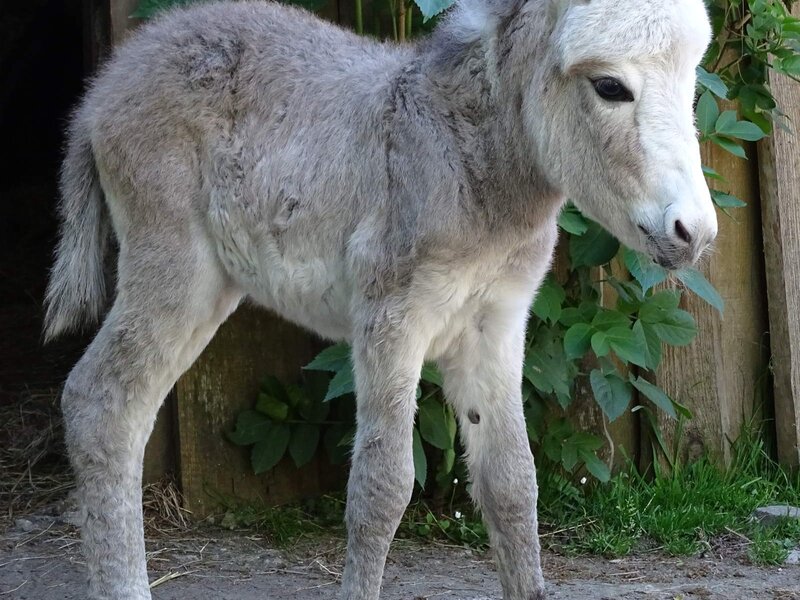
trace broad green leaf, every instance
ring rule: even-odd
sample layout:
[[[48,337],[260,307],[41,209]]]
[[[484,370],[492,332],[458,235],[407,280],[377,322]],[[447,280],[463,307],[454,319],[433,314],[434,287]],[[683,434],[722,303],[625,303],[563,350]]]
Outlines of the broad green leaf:
[[[677,414],[672,401],[660,387],[654,385],[641,377],[636,378],[631,375],[630,381],[633,386],[648,398],[648,399],[674,419],[677,419]]]
[[[727,135],[728,128],[735,125],[737,121],[737,111],[729,110],[721,113],[715,125],[715,131],[720,134]]]
[[[539,289],[534,301],[532,308],[535,315],[543,320],[548,320],[554,324],[560,317],[563,303],[566,297],[565,291],[552,277],[548,277]]]
[[[330,405],[321,398],[313,399],[308,397],[305,393],[303,389],[298,386],[287,386],[287,392],[293,400],[301,417],[311,423],[315,423],[319,424],[327,418],[330,410]]]
[[[720,117],[716,124],[715,129],[718,134],[730,138],[739,139],[747,141],[757,141],[763,138],[765,135],[762,129],[755,124],[747,121],[737,121],[737,119],[735,111],[725,111]]]
[[[647,367],[647,357],[648,353],[646,341],[643,334],[626,327],[616,327],[606,331],[606,341],[618,357],[624,361],[643,367]]]
[[[680,293],[676,290],[661,290],[645,300],[640,309],[639,315],[640,319],[646,323],[657,323],[662,321],[678,308],[680,300]]]
[[[715,143],[727,151],[742,159],[747,159],[744,148],[735,142],[725,137],[717,135],[712,135],[710,139]]]
[[[611,477],[610,471],[607,465],[598,458],[594,452],[583,450],[579,450],[579,456],[583,461],[588,471],[597,479],[604,484],[609,481]]]
[[[255,474],[261,474],[275,467],[285,453],[290,439],[291,432],[288,424],[274,424],[267,438],[256,443],[253,447],[251,455],[251,461]]]
[[[577,323],[568,329],[564,337],[564,347],[566,355],[568,359],[575,359],[584,356],[590,348],[591,340],[594,330],[591,325],[584,323]]]
[[[274,421],[281,422],[287,419],[289,412],[289,406],[284,402],[282,402],[271,396],[263,392],[259,394],[255,409],[265,415]]]
[[[714,131],[715,125],[719,116],[719,107],[714,97],[710,91],[706,91],[700,96],[696,110],[696,115],[697,125],[701,133],[706,136],[711,135]]]
[[[272,426],[272,421],[264,415],[254,410],[246,410],[238,414],[235,430],[226,435],[233,443],[241,446],[253,444],[265,438],[271,430]]]
[[[633,330],[639,332],[645,339],[647,350],[647,368],[651,370],[656,370],[660,364],[662,353],[662,343],[656,332],[652,329],[652,325],[643,322],[639,320],[633,325]]]
[[[697,332],[695,322],[692,316],[684,310],[675,310],[660,322],[652,324],[652,328],[661,340],[668,344],[675,346],[681,346],[688,345],[695,337]]]
[[[608,418],[609,422],[614,422],[624,413],[631,401],[632,394],[630,385],[627,381],[623,381],[619,376],[611,374],[605,375],[598,369],[594,369],[589,375],[589,382],[592,386],[592,392],[594,392],[594,399]]]
[[[705,88],[720,98],[723,99],[727,98],[728,92],[728,88],[720,77],[715,73],[710,73],[703,68],[698,66],[696,71],[698,83]]]
[[[590,323],[596,315],[598,308],[597,304],[593,302],[583,301],[578,308],[572,307],[563,308],[559,322],[565,326],[569,327],[579,322]]]
[[[599,266],[607,263],[615,256],[619,248],[619,242],[597,223],[589,221],[589,226],[586,232],[581,236],[571,236],[570,241],[570,251],[572,269],[582,266]]]
[[[589,224],[586,218],[573,206],[568,204],[562,211],[559,216],[558,221],[559,226],[565,231],[571,234],[579,236],[585,234],[589,227]]]
[[[326,402],[344,395],[355,391],[355,387],[354,378],[352,370],[349,366],[344,368],[336,373],[332,379],[329,385],[328,391],[324,399]]]
[[[313,457],[319,444],[320,432],[320,426],[309,423],[300,423],[293,426],[289,446],[289,453],[298,468],[308,463]]]
[[[717,206],[724,209],[727,208],[739,208],[747,206],[747,203],[732,195],[715,190],[710,190],[712,199]]]
[[[413,451],[413,459],[415,471],[415,478],[419,484],[420,488],[424,489],[427,477],[427,460],[419,431],[416,426],[413,429],[413,443],[412,447]]]
[[[618,327],[628,327],[630,324],[630,320],[626,315],[615,310],[601,308],[596,314],[591,323],[594,328],[603,331]]]
[[[703,172],[706,177],[720,181],[726,181],[725,178],[712,168],[705,166],[702,167]]]
[[[642,291],[646,292],[656,285],[666,280],[668,275],[664,268],[656,264],[646,255],[628,248],[625,248],[623,252],[624,263],[633,277],[641,284]]]
[[[571,437],[563,443],[561,455],[561,462],[565,470],[572,472],[578,460],[578,448],[575,444],[571,442]]]
[[[454,439],[452,435],[446,408],[440,401],[433,398],[428,398],[419,404],[418,419],[420,434],[425,441],[439,449],[445,449],[452,448]]]
[[[421,379],[427,382],[435,385],[439,387],[443,387],[443,379],[441,374],[435,364],[431,363],[424,363],[421,373]]]
[[[329,347],[320,352],[309,364],[303,367],[303,369],[337,372],[343,369],[350,364],[350,356],[351,350],[349,344],[341,343]]]
[[[423,16],[423,22],[426,22],[433,17],[452,6],[455,0],[414,0]]]
[[[597,356],[600,357],[606,356],[610,352],[610,347],[605,332],[597,331],[591,336],[591,345],[592,349]]]
[[[719,311],[721,316],[724,311],[724,301],[718,292],[710,282],[709,282],[701,272],[693,268],[685,268],[676,272],[676,276],[692,291]]]
[[[632,395],[631,388],[629,384],[618,376],[614,374],[605,375],[599,369],[595,369],[590,374],[590,382],[594,395],[596,401],[608,418],[609,422],[613,422],[624,413],[630,403]]]

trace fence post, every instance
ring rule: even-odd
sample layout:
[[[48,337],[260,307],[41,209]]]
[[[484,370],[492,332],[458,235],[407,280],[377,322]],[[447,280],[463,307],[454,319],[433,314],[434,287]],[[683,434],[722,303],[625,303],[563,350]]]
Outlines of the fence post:
[[[800,83],[770,71],[770,87],[780,110],[787,114],[790,131],[776,127],[774,134],[759,144],[760,179],[762,202],[762,216],[774,388],[774,409],[778,458],[785,466],[800,467],[800,142],[797,129],[800,122]],[[800,7],[795,6],[792,13],[800,17]]]

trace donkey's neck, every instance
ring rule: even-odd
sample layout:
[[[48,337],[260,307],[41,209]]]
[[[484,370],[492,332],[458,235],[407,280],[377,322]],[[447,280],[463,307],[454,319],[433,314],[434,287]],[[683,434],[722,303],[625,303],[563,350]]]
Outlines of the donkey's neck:
[[[491,222],[505,221],[524,228],[535,227],[556,215],[563,201],[561,192],[550,181],[537,159],[535,148],[523,122],[523,87],[529,84],[530,76],[526,76],[534,64],[545,65],[544,57],[535,54],[522,57],[516,55],[516,48],[531,48],[530,42],[514,44],[516,35],[533,35],[541,40],[532,46],[544,55],[549,34],[547,19],[541,19],[539,30],[532,30],[529,23],[522,28],[518,20],[532,16],[515,14],[500,23],[498,33],[466,40],[452,24],[445,23],[421,49],[421,67],[427,94],[446,115],[459,144],[459,148],[469,179],[470,194]]]

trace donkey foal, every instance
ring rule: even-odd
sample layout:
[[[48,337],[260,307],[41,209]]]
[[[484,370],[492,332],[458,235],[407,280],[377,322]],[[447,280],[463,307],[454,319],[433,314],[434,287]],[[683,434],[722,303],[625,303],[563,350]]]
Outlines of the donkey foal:
[[[424,359],[439,362],[446,394],[457,414],[476,501],[481,507],[495,551],[505,600],[544,598],[537,532],[535,469],[525,430],[520,389],[527,310],[550,262],[557,236],[556,219],[566,196],[628,244],[672,269],[694,261],[715,236],[716,219],[701,169],[692,113],[696,68],[711,35],[702,0],[463,0],[429,38],[413,45],[382,44],[353,35],[296,9],[260,2],[217,3],[169,13],[133,36],[101,70],[73,117],[62,175],[61,234],[48,292],[47,338],[99,319],[105,305],[103,262],[108,239],[114,235],[119,246],[116,298],[93,342],[66,381],[62,402],[69,452],[77,477],[91,599],[150,599],[142,531],[141,474],[143,450],[164,395],[242,300],[248,298],[328,338],[352,342],[358,402],[358,425],[348,489],[348,544],[341,596],[348,600],[377,599],[388,547],[413,489],[412,434],[416,386]]]

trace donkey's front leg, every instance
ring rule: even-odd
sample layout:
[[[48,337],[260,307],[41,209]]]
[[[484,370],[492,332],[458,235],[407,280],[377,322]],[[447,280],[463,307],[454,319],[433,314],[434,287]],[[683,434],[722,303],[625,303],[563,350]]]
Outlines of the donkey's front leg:
[[[413,491],[414,471],[412,452],[412,430],[416,404],[415,394],[424,355],[423,342],[396,323],[388,324],[379,318],[377,322],[364,323],[353,344],[353,354],[357,401],[357,428],[348,487],[346,518],[348,533],[347,557],[343,575],[342,598],[346,600],[376,600],[379,596],[382,576],[389,547]]]
[[[526,431],[521,396],[521,385],[527,303],[488,306],[479,316],[474,327],[467,331],[440,362],[444,377],[445,394],[456,410],[472,483],[472,495],[482,511],[496,556],[504,600],[539,600],[544,598],[544,584],[541,570],[536,507],[537,488],[535,467]]]

